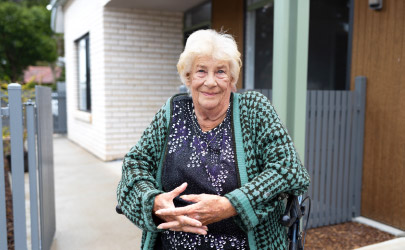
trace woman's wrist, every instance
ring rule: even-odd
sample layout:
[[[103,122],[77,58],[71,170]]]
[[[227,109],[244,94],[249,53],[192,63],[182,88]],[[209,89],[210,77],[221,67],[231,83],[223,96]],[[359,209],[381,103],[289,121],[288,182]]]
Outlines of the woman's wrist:
[[[221,197],[221,201],[223,205],[224,211],[224,215],[226,215],[226,218],[232,217],[238,214],[236,210],[231,203],[228,198],[224,197]]]

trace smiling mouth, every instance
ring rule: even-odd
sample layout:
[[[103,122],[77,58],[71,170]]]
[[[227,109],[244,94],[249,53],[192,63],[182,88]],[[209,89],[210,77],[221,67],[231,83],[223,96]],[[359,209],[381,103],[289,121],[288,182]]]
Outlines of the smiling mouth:
[[[212,93],[202,92],[203,95],[208,96],[215,96],[216,94],[217,93]]]

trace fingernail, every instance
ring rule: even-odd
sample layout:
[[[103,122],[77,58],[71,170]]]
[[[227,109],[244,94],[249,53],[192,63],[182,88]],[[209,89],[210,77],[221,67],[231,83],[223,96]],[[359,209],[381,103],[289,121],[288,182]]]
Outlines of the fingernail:
[[[158,225],[160,226],[157,226],[158,229],[162,229],[162,226]]]
[[[160,215],[161,213],[161,211],[159,210],[155,212],[155,214]]]

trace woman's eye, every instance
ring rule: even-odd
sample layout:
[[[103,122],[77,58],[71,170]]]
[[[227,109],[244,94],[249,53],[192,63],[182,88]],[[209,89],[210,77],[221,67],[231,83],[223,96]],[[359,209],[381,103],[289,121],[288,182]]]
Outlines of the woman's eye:
[[[205,70],[199,69],[201,70],[196,71],[200,73],[205,73]]]
[[[216,73],[222,74],[226,72],[223,70],[217,70],[219,71]]]

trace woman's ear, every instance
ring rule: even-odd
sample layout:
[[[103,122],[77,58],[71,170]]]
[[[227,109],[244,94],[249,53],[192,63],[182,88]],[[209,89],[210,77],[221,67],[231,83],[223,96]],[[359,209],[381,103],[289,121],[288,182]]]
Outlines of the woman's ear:
[[[237,92],[236,84],[232,84],[231,91],[233,92]]]
[[[186,73],[185,77],[186,79],[185,85],[188,86],[192,85],[191,84],[191,78],[190,73]]]
[[[230,82],[231,86],[231,90],[232,92],[236,92],[237,91],[236,84],[236,83],[233,77],[231,77],[231,81]]]

